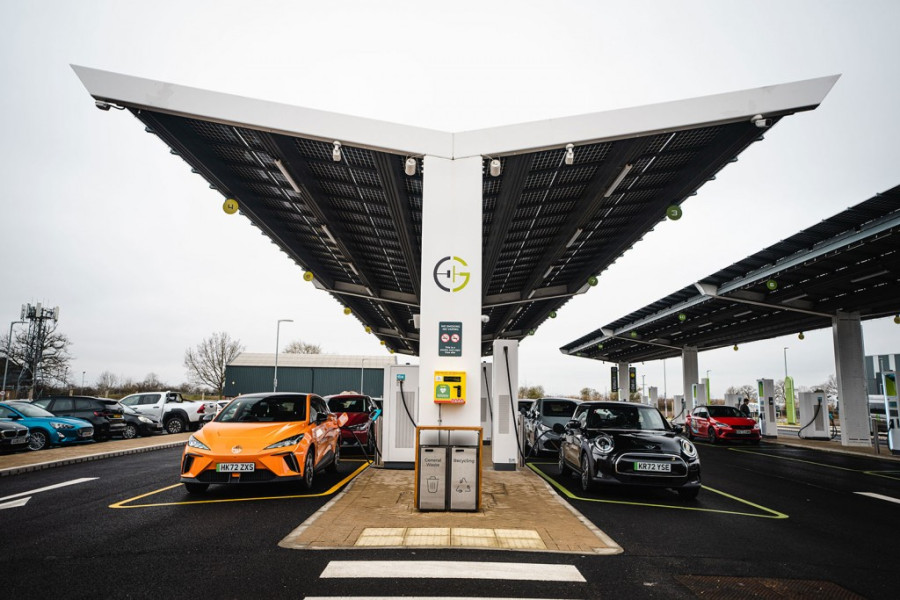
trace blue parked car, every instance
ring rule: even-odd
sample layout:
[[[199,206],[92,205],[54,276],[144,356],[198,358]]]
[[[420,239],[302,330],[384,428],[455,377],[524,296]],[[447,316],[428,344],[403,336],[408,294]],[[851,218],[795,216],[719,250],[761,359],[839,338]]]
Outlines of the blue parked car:
[[[12,401],[0,403],[0,420],[16,422],[27,427],[30,431],[30,438],[28,446],[31,450],[40,450],[53,445],[62,445],[92,441],[94,431],[91,423],[78,418],[64,417],[58,417],[47,411],[30,403]]]

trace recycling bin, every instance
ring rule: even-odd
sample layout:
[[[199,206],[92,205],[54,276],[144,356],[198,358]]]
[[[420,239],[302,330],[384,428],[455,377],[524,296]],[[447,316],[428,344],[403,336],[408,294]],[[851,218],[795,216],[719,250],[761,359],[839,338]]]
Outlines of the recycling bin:
[[[475,511],[478,507],[478,477],[480,472],[478,462],[479,452],[476,446],[451,446],[449,450],[450,458],[450,472],[448,494],[450,498],[449,507],[450,511]]]

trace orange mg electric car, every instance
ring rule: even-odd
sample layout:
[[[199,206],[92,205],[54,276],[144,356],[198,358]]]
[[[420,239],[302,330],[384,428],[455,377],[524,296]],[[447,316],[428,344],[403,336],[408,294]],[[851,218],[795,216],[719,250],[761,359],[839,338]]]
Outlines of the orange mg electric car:
[[[184,449],[181,465],[181,481],[189,493],[202,493],[212,484],[240,484],[285,481],[299,481],[308,489],[312,488],[315,472],[325,469],[336,472],[340,460],[341,424],[322,398],[314,394],[294,393],[259,393],[240,396],[231,402],[210,422],[190,437]]]

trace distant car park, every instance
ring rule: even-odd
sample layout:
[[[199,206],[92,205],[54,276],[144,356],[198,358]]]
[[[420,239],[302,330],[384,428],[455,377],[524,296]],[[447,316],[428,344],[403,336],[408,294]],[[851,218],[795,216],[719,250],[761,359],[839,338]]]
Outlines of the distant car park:
[[[30,433],[28,447],[32,450],[40,450],[55,445],[64,445],[89,442],[93,441],[94,430],[91,423],[82,419],[66,417],[59,417],[32,403],[16,401],[0,403],[0,420],[15,422],[27,427]]]
[[[70,417],[82,419],[90,422],[94,428],[94,440],[99,441],[106,440],[113,436],[121,435],[125,427],[125,420],[123,416],[123,406],[116,400],[86,396],[63,396],[55,397],[51,396],[37,399],[33,401],[34,405],[42,408],[59,417]]]

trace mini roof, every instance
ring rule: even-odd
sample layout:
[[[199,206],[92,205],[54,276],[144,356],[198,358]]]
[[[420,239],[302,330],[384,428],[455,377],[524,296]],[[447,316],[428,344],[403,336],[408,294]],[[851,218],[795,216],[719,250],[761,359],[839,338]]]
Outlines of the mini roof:
[[[682,203],[785,115],[816,108],[837,80],[835,76],[661,104],[466,132],[449,133],[240,97],[81,67],[73,67],[101,109],[113,104],[127,109],[224,197],[238,199],[241,213],[300,267],[313,274],[313,283],[339,300],[392,351],[417,355],[419,334],[412,318],[418,313],[421,274],[422,172],[429,156],[452,158],[487,156],[501,160],[501,175],[483,178],[483,309],[482,354],[490,354],[493,339],[523,339],[574,295],[589,290],[589,283],[665,217],[668,208]],[[416,173],[408,177],[403,169],[408,158],[417,159]],[[332,160],[333,141],[341,141],[341,161]],[[566,144],[574,144],[574,161],[566,165]]]
[[[637,362],[679,356],[685,346],[707,350],[829,327],[836,312],[858,313],[863,321],[900,313],[900,193],[898,186],[848,209],[626,316],[610,323],[560,348],[562,353],[610,362]]]

